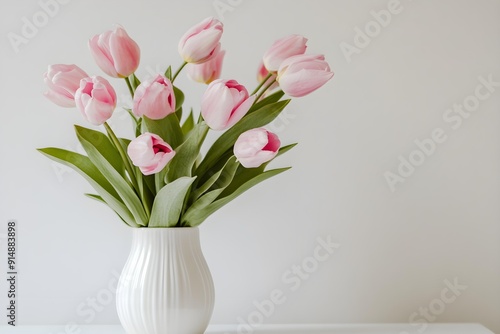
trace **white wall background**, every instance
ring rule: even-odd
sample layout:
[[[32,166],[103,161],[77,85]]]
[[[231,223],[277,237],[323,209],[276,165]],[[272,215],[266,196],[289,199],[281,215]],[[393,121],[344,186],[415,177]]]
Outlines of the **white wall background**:
[[[301,33],[309,38],[309,53],[324,53],[336,74],[332,81],[314,94],[294,101],[288,108],[288,117],[274,124],[284,144],[298,141],[301,145],[279,160],[279,165],[294,165],[292,170],[259,186],[211,217],[201,228],[203,248],[216,282],[217,300],[212,323],[236,323],[256,309],[252,302],[265,300],[273,289],[282,289],[287,299],[265,323],[405,322],[425,319],[419,312],[431,306],[429,322],[480,322],[499,332],[500,292],[500,90],[498,86],[456,130],[442,118],[448,108],[471,100],[480,76],[500,82],[500,0],[401,1],[401,12],[348,62],[340,47],[342,42],[353,44],[356,26],[362,29],[373,19],[371,12],[387,8],[389,0],[363,1],[219,0],[234,7],[223,14],[225,30],[222,43],[227,52],[223,77],[236,79],[250,87],[255,87],[255,69],[262,54],[275,39],[290,33]],[[90,37],[120,22],[143,49],[139,76],[181,64],[176,49],[178,39],[186,29],[207,16],[217,16],[213,1],[69,1],[15,53],[8,39],[8,32],[21,34],[23,16],[30,20],[42,9],[36,0],[2,2],[0,6],[1,27],[0,218],[3,234],[8,218],[19,222],[19,324],[118,323],[113,302],[105,299],[108,287],[128,256],[131,234],[108,209],[81,196],[91,189],[77,174],[55,169],[55,165],[35,151],[36,147],[54,146],[78,149],[71,124],[87,125],[76,110],[58,108],[44,98],[42,75],[49,63],[76,63],[91,74],[102,74],[92,60],[85,43]],[[414,141],[429,138],[435,128],[441,128],[447,139],[392,193],[383,175],[387,171],[397,172],[400,155],[407,158],[417,147]],[[318,237],[330,236],[342,246],[293,292],[282,280],[282,274],[312,254]],[[452,302],[439,309],[442,290],[455,279],[467,288]],[[182,77],[177,84],[191,95],[187,103],[197,108],[203,87]],[[128,122],[119,111],[112,122],[121,134],[128,134]],[[6,304],[4,279],[0,283],[0,304]],[[111,79],[122,94],[127,93],[123,81]],[[0,269],[5,272],[5,251],[2,247]],[[89,303],[97,298],[94,314]]]

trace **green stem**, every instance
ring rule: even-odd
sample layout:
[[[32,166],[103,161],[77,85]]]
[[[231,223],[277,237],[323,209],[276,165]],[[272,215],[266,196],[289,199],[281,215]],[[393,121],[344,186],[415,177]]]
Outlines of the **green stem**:
[[[259,90],[272,75],[272,73],[268,73],[268,74],[262,81],[254,90],[250,95],[252,95],[256,94]]]
[[[161,189],[163,186],[163,179],[162,181],[160,173],[157,173],[154,175],[155,179],[155,189],[157,194]]]
[[[126,77],[124,78],[126,82],[130,93],[133,100],[134,93],[135,93],[130,81],[129,77]],[[138,120],[132,112],[132,111],[126,108],[124,108],[128,113],[134,122],[137,130],[138,123]],[[134,77],[135,79],[135,74]]]
[[[276,82],[276,79],[275,79],[273,80],[269,83],[269,84],[265,86],[263,90],[258,94],[253,104],[257,103],[263,94]]]
[[[134,90],[131,84],[129,77],[126,77],[124,78],[126,82],[130,93],[133,99],[134,95]]]
[[[124,108],[131,117],[133,120],[136,126],[138,125],[138,120],[135,116],[130,109]]]
[[[144,184],[143,176],[139,169],[136,175],[138,180],[139,190],[141,201],[145,210],[148,220],[151,214],[149,206],[149,203],[146,197],[146,189],[144,188],[148,187]]]
[[[171,82],[173,83],[178,75],[179,75],[182,70],[188,63],[186,62],[185,61],[175,73],[172,78],[172,81]]]
[[[104,125],[110,139],[117,149],[124,163],[126,169],[132,182],[134,188],[137,193],[139,193],[139,189],[135,173],[134,172],[130,161],[119,141],[115,134],[106,121]]]

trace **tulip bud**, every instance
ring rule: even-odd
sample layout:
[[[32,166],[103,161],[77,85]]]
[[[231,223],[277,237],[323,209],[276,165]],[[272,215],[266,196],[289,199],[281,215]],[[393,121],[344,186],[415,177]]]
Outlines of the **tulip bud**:
[[[86,120],[87,120],[94,125],[100,125],[107,121],[111,117],[116,106],[116,94],[113,88],[107,80],[98,76],[94,76],[92,77],[85,78],[80,81],[80,88],[76,91],[75,96],[76,107],[80,110]]]
[[[314,91],[322,86],[333,77],[334,73],[331,70],[323,55],[298,55],[286,59],[281,65],[278,72],[277,80],[279,83],[282,90],[287,94],[293,97],[302,97]]]
[[[79,87],[81,79],[88,77],[88,75],[81,69],[75,65],[56,64],[48,66],[48,70],[44,75],[44,82],[49,89],[43,94],[54,103],[62,107],[75,107],[75,101],[74,96],[76,91]]]
[[[144,115],[151,119],[157,120],[162,119],[168,115],[174,113],[176,108],[176,102],[172,83],[164,75],[158,74],[155,78],[143,81],[136,89],[133,100],[133,111],[135,115],[140,117]]]
[[[223,32],[223,24],[216,19],[209,17],[188,30],[181,38],[178,47],[179,53],[185,62],[198,64],[209,60],[217,54],[220,49],[220,44],[219,42]]]
[[[194,81],[202,83],[208,84],[215,80],[220,78],[222,67],[223,59],[226,51],[221,50],[211,59],[203,63],[199,64],[188,64],[187,71],[188,76]]]
[[[292,56],[304,54],[306,50],[307,38],[299,35],[291,35],[282,38],[274,42],[270,49],[264,54],[263,58],[263,62],[267,70],[271,72],[276,72],[279,68],[282,62],[286,59]]]
[[[264,163],[273,159],[277,154],[281,144],[277,135],[262,128],[256,128],[247,131],[241,134],[236,141],[234,145],[234,154],[239,162],[246,168],[255,168],[260,166]]]
[[[138,167],[144,175],[151,175],[160,172],[173,157],[176,153],[169,144],[162,140],[162,138],[155,134],[147,132],[131,141],[127,149],[127,153],[131,159],[133,164]]]
[[[140,59],[140,49],[136,42],[129,37],[125,30],[121,27],[117,27],[112,31],[107,31],[99,35],[95,35],[89,42],[89,47],[92,55],[98,66],[107,74],[112,77],[119,78],[127,77],[135,72],[138,67]]]
[[[255,100],[256,96],[249,96],[248,92],[245,87],[234,80],[226,80],[218,79],[209,84],[202,98],[201,109],[202,116],[209,127],[214,130],[223,130],[232,126],[240,120],[248,111]]]

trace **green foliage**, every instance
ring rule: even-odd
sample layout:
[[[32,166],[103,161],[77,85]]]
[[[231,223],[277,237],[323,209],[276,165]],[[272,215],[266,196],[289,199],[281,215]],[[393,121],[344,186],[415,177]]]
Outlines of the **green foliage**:
[[[248,130],[264,126],[272,121],[277,117],[290,101],[290,99],[278,102],[272,103],[263,106],[252,113],[247,115],[232,127],[221,135],[210,148],[197,170],[196,175],[203,179],[203,175],[209,171],[226,152],[232,148],[239,135]]]
[[[201,151],[209,130],[201,115],[196,120],[192,108],[181,124],[185,96],[181,90],[174,86],[174,91],[176,102],[176,111],[161,120],[153,120],[144,116],[137,118],[129,108],[127,110],[134,122],[135,138],[145,132],[157,134],[175,150],[176,154],[164,169],[154,175],[143,175],[138,167],[133,166],[126,152],[131,140],[117,137],[106,122],[105,124],[106,133],[78,126],[75,126],[76,135],[88,156],[56,148],[44,148],[38,150],[51,159],[72,168],[84,177],[93,187],[98,194],[85,194],[86,196],[110,207],[120,218],[123,222],[132,227],[167,227],[198,226],[213,213],[252,187],[287,170],[288,168],[266,170],[269,162],[257,168],[244,168],[233,155],[233,146],[240,134],[251,129],[266,126],[279,115],[291,100],[280,101],[284,94],[280,91],[274,93],[254,104],[245,117],[218,137],[202,159]],[[132,94],[141,82],[134,74],[127,78]],[[296,145],[292,144],[281,148],[277,155],[278,157]],[[172,71],[170,66],[164,74],[172,81]]]
[[[171,145],[174,150],[183,142],[183,134],[176,113],[173,113],[160,120],[152,120],[145,116],[143,118],[143,125],[145,125],[146,131],[152,133],[159,135],[163,140]]]
[[[204,140],[208,132],[208,127],[205,122],[203,122],[196,125],[188,135],[184,143],[181,144],[177,149],[175,155],[169,164],[169,169],[166,176],[166,183],[171,182],[176,179],[183,176],[191,176],[193,166],[198,156]]]
[[[183,205],[191,185],[194,181],[196,177],[181,177],[164,186],[157,195],[154,202],[150,220],[149,223],[149,227],[176,227],[183,209]]]
[[[132,185],[113,165],[108,159],[110,155],[109,148],[111,144],[107,138],[103,139],[100,137],[95,135],[96,131],[76,126],[76,132],[77,136],[92,163],[94,164],[114,188],[124,203],[129,209],[138,225],[146,226],[148,221],[145,209],[142,204],[140,199],[135,192]],[[115,147],[115,152],[117,151]]]
[[[88,157],[82,155],[77,153],[57,148],[49,148],[38,149],[38,151],[55,161],[71,168],[83,176],[98,193],[105,203],[113,210],[130,226],[137,227],[138,225],[129,209],[121,199],[114,187],[91,161]]]

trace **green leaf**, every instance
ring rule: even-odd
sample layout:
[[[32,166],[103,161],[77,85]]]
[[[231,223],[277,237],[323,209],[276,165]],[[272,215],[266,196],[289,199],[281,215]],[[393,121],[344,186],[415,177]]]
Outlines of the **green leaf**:
[[[84,195],[88,197],[104,204],[107,204],[102,197],[96,194],[85,193]]]
[[[138,121],[138,120],[132,110],[133,109],[123,107],[124,110],[127,111],[127,112],[128,113],[137,125]]]
[[[43,148],[37,150],[49,158],[55,161],[71,168],[83,176],[100,195],[112,210],[114,210],[129,226],[138,227],[131,213],[111,184],[103,175],[96,166],[92,163],[88,157],[77,153],[57,148]]]
[[[124,164],[119,153],[115,147],[104,133],[98,131],[75,125],[75,131],[83,137],[90,143],[100,151],[106,159],[120,175],[125,176],[125,169]],[[124,144],[128,145],[129,142]]]
[[[192,108],[187,118],[182,125],[181,129],[182,129],[183,134],[186,135],[192,130],[195,124],[194,121],[193,111]]]
[[[224,190],[231,182],[239,164],[235,157],[231,157],[227,162],[222,170],[217,174],[217,178],[215,180],[209,179],[211,185],[207,185],[208,182],[203,185],[203,189],[197,189],[198,193],[191,197],[198,198],[187,210],[183,217],[183,222],[186,222],[190,220],[190,216],[192,215],[196,216],[198,211],[206,207],[214,201]],[[209,190],[205,194],[205,190]]]
[[[168,78],[171,82],[172,80],[172,69],[170,65],[165,72],[165,74],[164,74],[166,78]]]
[[[179,121],[182,119],[183,112],[183,108],[181,107],[178,109],[177,109],[175,113]]]
[[[168,172],[169,168],[169,164],[168,164],[159,172],[154,174],[155,193],[157,193],[162,189],[166,182],[166,173]]]
[[[136,124],[135,131],[135,136],[137,137],[141,135],[141,132],[143,119],[142,117],[140,118],[139,118]]]
[[[182,106],[184,102],[185,98],[184,94],[180,89],[175,86],[173,86],[174,94],[176,101],[176,111],[179,110]]]
[[[152,175],[142,175],[142,178],[147,187],[148,188],[152,198],[156,195],[155,182],[155,176],[154,174]],[[137,171],[140,172],[140,171],[141,170]]]
[[[230,185],[228,185],[221,195],[222,198],[232,193],[241,186],[248,181],[252,179],[258,175],[264,173],[265,168],[267,167],[269,163],[281,155],[285,153],[297,145],[296,142],[295,144],[291,144],[280,148],[276,156],[271,160],[267,162],[256,168],[246,168],[240,165],[237,170]]]
[[[248,112],[248,114],[253,112],[269,104],[277,102],[284,96],[284,92],[280,90],[266,97],[252,106]]]
[[[143,118],[143,123],[146,127],[147,131],[158,135],[166,142],[170,145],[175,149],[183,142],[183,134],[176,114],[173,113],[160,120],[152,120],[145,116]]]
[[[176,154],[169,163],[169,169],[166,176],[166,183],[170,182],[182,176],[191,176],[193,166],[197,158],[204,140],[208,132],[208,127],[205,122],[196,125],[186,138],[185,142],[176,149]]]
[[[183,111],[182,106],[184,102],[185,97],[183,92],[179,89],[177,87],[173,86],[176,103],[176,110],[175,112],[179,121],[183,118],[182,117]]]
[[[109,206],[104,200],[101,196],[94,194],[85,193],[84,195],[92,199],[96,200],[96,201]],[[126,224],[128,225],[126,221],[119,215],[117,214],[120,219]]]
[[[129,78],[130,80],[131,85],[134,91],[138,88],[137,87],[142,83],[140,81],[135,74],[134,72]]]
[[[225,181],[230,181],[223,188],[227,187],[232,180],[239,164],[234,156],[231,156],[225,163],[221,169],[212,175],[211,175],[209,179],[200,186],[192,191],[191,198],[193,202],[197,199],[213,186],[216,182],[220,184],[221,183],[225,183]],[[229,179],[229,174],[231,176]],[[220,188],[219,186],[215,188]]]
[[[85,128],[76,127],[77,136],[80,142],[87,153],[89,158],[92,162],[101,172],[112,185],[120,196],[124,203],[129,209],[134,217],[135,221],[140,225],[146,226],[148,219],[143,206],[139,198],[128,180],[118,173],[108,160],[109,157],[106,157],[107,152],[103,150],[101,145],[97,146],[93,145],[92,138],[89,138],[89,132],[84,129]]]
[[[126,138],[118,138],[121,145],[125,152],[127,151],[128,147],[129,143],[130,145],[131,140]]]
[[[200,224],[213,213],[225,205],[230,202],[250,188],[269,178],[279,174],[289,169],[290,167],[286,168],[283,168],[271,170],[258,175],[245,183],[238,188],[230,194],[217,200],[205,207],[194,212],[189,216],[189,220],[185,220],[187,225],[193,227],[197,226]]]
[[[182,177],[164,186],[158,193],[154,202],[148,227],[173,227],[178,225],[180,216],[181,215],[185,199],[190,188],[196,177]]]
[[[280,148],[277,154],[271,161],[278,157],[287,152],[296,146],[299,143],[293,143],[288,145],[287,145]]]
[[[220,157],[230,149],[231,149],[239,135],[244,132],[251,129],[261,127],[271,122],[277,117],[290,101],[291,100],[284,100],[264,106],[252,113],[247,115],[241,120],[219,137],[208,151],[204,159],[196,171],[197,176],[201,177],[218,161]]]

